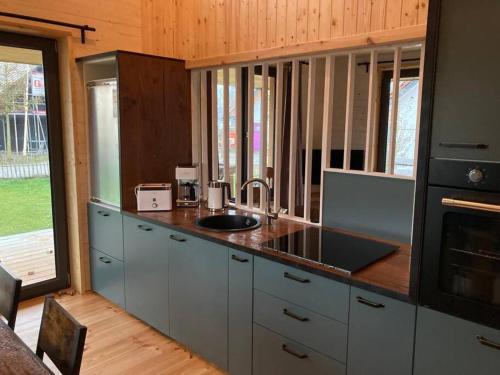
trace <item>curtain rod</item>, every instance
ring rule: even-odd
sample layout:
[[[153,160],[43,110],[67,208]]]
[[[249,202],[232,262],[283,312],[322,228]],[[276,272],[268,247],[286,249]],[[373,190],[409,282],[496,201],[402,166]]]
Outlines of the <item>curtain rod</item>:
[[[70,28],[72,28],[80,30],[81,43],[85,45],[86,39],[85,32],[88,31],[95,32],[96,30],[95,28],[88,25],[81,25],[63,22],[46,19],[35,17],[17,14],[5,12],[0,12],[0,16],[20,19],[49,24]]]

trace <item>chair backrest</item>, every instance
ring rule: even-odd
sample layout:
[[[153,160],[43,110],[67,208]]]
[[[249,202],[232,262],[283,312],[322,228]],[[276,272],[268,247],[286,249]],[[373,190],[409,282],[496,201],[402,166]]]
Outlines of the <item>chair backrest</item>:
[[[44,354],[46,354],[63,375],[68,375],[79,374],[83,353],[87,328],[81,325],[51,296],[46,296],[45,300],[36,352],[37,356],[43,359]]]
[[[14,329],[16,320],[20,297],[22,280],[15,277],[5,268],[0,263],[0,313],[7,321],[8,326],[12,329]]]

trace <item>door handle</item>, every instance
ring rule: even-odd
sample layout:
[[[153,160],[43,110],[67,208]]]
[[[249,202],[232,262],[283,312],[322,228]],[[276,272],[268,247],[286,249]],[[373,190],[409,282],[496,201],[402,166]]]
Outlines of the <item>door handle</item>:
[[[495,349],[500,350],[500,343],[493,341],[480,335],[477,335],[476,338],[479,342],[481,344]]]
[[[101,216],[106,217],[110,216],[110,214],[105,211],[100,210],[96,212]]]
[[[302,322],[306,322],[309,321],[309,318],[301,316],[298,315],[294,313],[289,311],[288,309],[284,308],[283,310],[283,314],[288,316],[292,318]]]
[[[500,205],[482,203],[449,198],[442,198],[441,202],[443,206],[457,207],[460,208],[476,210],[481,211],[493,212],[500,213]]]
[[[452,148],[457,148],[476,149],[486,149],[490,146],[488,144],[476,143],[455,142],[439,142],[439,146],[443,147]]]
[[[282,344],[282,350],[300,359],[304,359],[308,358],[308,356],[307,354],[303,354],[299,353],[294,350],[290,349],[286,344]]]
[[[304,283],[308,283],[311,281],[308,279],[299,277],[299,276],[294,275],[287,272],[284,272],[284,277],[292,280],[297,282]]]
[[[359,303],[375,308],[383,308],[386,306],[383,304],[379,303],[368,300],[360,296],[357,296],[356,298]]]
[[[231,257],[233,260],[243,263],[245,263],[249,261],[248,259],[244,258],[238,256],[233,254]]]
[[[184,238],[178,237],[174,235],[170,235],[169,238],[178,242],[184,242],[187,240]]]
[[[137,228],[144,231],[152,231],[153,229],[152,227],[146,226],[139,224],[141,225],[137,225]]]
[[[111,262],[112,261],[105,257],[99,257],[98,259],[102,262],[106,264],[110,264]]]

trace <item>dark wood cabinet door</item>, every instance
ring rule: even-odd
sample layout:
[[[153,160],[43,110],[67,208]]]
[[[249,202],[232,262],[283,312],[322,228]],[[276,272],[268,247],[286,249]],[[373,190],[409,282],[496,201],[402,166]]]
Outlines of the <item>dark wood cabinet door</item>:
[[[169,182],[173,184],[175,197],[175,165],[191,163],[190,76],[184,65],[184,61],[130,53],[118,52],[118,77],[120,132],[121,173],[122,195],[122,209],[136,209],[134,187],[140,183],[148,183]]]

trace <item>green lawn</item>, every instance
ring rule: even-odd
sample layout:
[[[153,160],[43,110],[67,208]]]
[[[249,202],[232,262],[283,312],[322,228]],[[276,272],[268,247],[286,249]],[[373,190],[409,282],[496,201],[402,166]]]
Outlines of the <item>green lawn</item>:
[[[28,232],[52,227],[51,199],[50,192],[50,182],[48,177],[46,178],[14,179],[0,179],[0,236]]]

